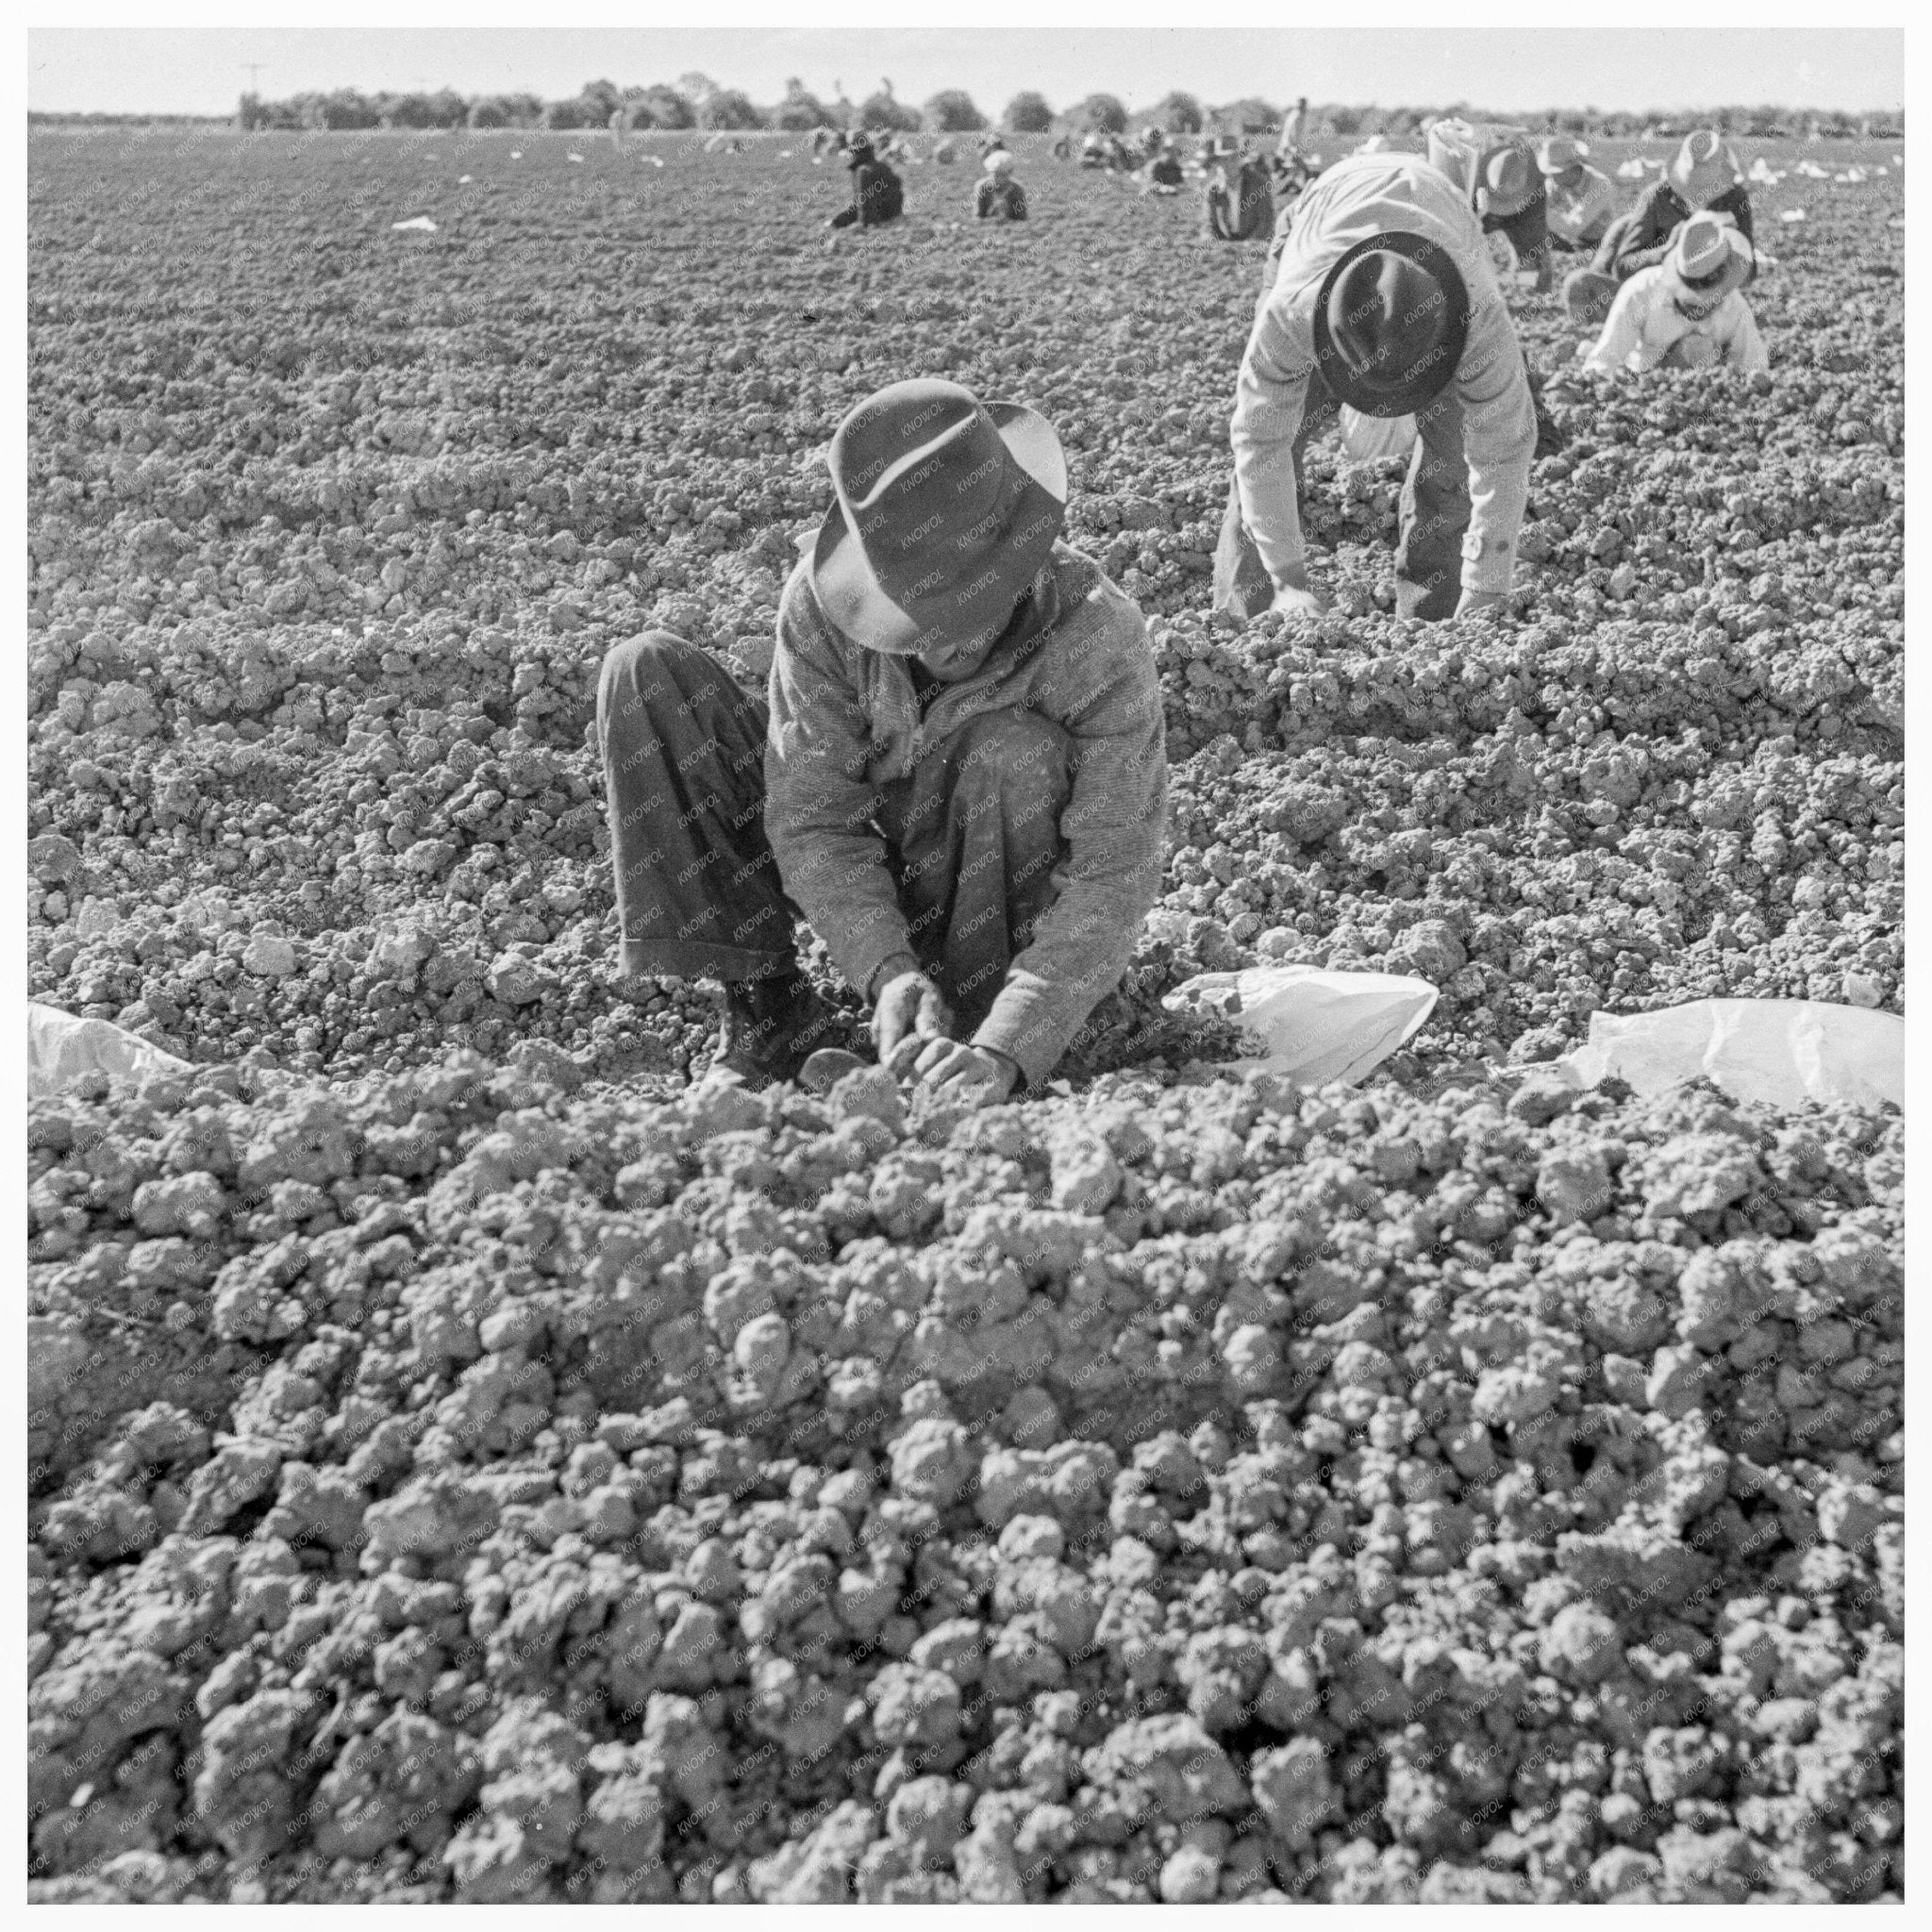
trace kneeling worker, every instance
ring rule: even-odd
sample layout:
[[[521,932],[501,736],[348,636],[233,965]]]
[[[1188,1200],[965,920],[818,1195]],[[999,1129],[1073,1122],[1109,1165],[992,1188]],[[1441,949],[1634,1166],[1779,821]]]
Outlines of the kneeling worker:
[[[1236,473],[1215,561],[1215,608],[1249,617],[1267,608],[1314,615],[1328,606],[1307,578],[1299,508],[1303,452],[1311,432],[1345,404],[1366,417],[1416,416],[1419,435],[1401,499],[1395,596],[1402,615],[1432,620],[1487,611],[1507,600],[1538,430],[1534,404],[1520,345],[1467,191],[1420,156],[1389,153],[1353,156],[1325,172],[1299,199],[1270,292],[1257,312],[1241,365],[1230,434]]]
[[[876,227],[896,219],[904,212],[903,185],[900,177],[881,157],[869,136],[862,133],[848,138],[844,160],[852,177],[852,198],[849,206],[830,217],[827,225],[837,231],[853,225]]]
[[[1043,416],[1014,403],[982,404],[958,384],[927,377],[891,384],[851,410],[827,457],[838,499],[782,592],[767,704],[741,691],[708,652],[661,631],[628,641],[606,657],[597,694],[625,975],[711,976],[727,988],[721,1060],[755,1081],[792,1077],[827,1034],[829,1014],[798,969],[792,928],[802,913],[869,1003],[880,1061],[959,1099],[990,1103],[1043,1082],[1096,1004],[1118,985],[1162,880],[1166,784],[1162,696],[1142,616],[1091,559],[1061,543],[1068,479],[1059,440]]]
[[[1004,146],[988,151],[983,164],[985,172],[977,184],[975,193],[975,216],[980,220],[1024,221],[1027,217],[1027,205],[1024,190],[1012,176],[1015,158]]]
[[[1730,218],[1703,210],[1681,225],[1666,260],[1637,272],[1621,285],[1600,338],[1585,365],[1598,371],[1728,367],[1749,375],[1769,370],[1768,354],[1742,290],[1756,265],[1752,244]]]

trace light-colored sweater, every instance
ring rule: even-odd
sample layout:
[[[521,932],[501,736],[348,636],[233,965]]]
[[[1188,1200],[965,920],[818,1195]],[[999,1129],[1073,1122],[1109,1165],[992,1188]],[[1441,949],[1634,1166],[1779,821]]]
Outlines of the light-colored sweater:
[[[1599,371],[1645,371],[1657,368],[1674,346],[1691,335],[1711,340],[1720,364],[1749,374],[1769,370],[1768,354],[1749,306],[1740,291],[1733,291],[1705,317],[1687,316],[1676,305],[1674,285],[1668,268],[1661,265],[1640,270],[1621,285],[1599,340],[1586,359],[1586,367]]]
[[[1314,358],[1314,317],[1325,275],[1350,247],[1382,232],[1407,232],[1435,242],[1450,256],[1464,281],[1471,310],[1465,347],[1450,384],[1461,408],[1473,518],[1463,541],[1461,582],[1466,591],[1503,591],[1509,589],[1536,436],[1535,412],[1520,344],[1466,191],[1420,156],[1391,153],[1349,157],[1320,176],[1300,197],[1272,291],[1257,318],[1241,365],[1230,434],[1242,519],[1274,582],[1280,588],[1303,577],[1305,554],[1292,466],[1292,447],[1303,418]]]
[[[1574,189],[1566,187],[1556,177],[1546,179],[1546,222],[1551,232],[1573,245],[1593,245],[1602,236],[1613,215],[1617,197],[1612,182],[1602,172],[1584,164],[1581,182]]]

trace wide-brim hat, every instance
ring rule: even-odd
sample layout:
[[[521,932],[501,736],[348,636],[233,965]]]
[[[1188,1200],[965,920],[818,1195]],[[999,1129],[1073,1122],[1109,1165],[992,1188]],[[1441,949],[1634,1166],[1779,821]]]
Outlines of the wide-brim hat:
[[[1010,172],[1016,164],[1011,151],[1002,148],[997,148],[986,153],[983,161],[984,172],[996,175]]]
[[[1523,211],[1535,199],[1541,187],[1539,170],[1533,165],[1529,153],[1512,144],[1492,152],[1484,163],[1475,199],[1479,214],[1506,219]]]
[[[1559,136],[1547,139],[1540,145],[1538,152],[1538,166],[1544,176],[1557,176],[1584,162],[1589,152],[1585,144],[1572,138]]]
[[[1693,209],[1705,206],[1740,178],[1735,153],[1714,129],[1698,129],[1686,137],[1670,166],[1670,178],[1673,188]]]
[[[1752,244],[1736,224],[1726,216],[1703,211],[1693,214],[1679,225],[1665,262],[1666,274],[1677,293],[1690,297],[1697,305],[1713,307],[1748,280],[1754,264]]]
[[[1065,523],[1068,472],[1059,438],[1045,418],[1023,404],[980,401],[962,386],[939,378],[912,378],[885,387],[849,411],[833,438],[827,459],[838,499],[822,523],[808,570],[824,616],[857,644],[891,655],[911,655],[936,644],[967,651],[991,643],[1007,628],[1020,601],[1049,557]]]
[[[1367,237],[1343,254],[1324,277],[1313,313],[1314,356],[1324,381],[1340,402],[1367,416],[1392,417],[1417,412],[1444,389],[1459,365],[1468,336],[1470,307],[1466,284],[1453,258],[1438,244],[1413,233],[1391,231]],[[1374,356],[1363,354],[1370,340],[1375,344]]]

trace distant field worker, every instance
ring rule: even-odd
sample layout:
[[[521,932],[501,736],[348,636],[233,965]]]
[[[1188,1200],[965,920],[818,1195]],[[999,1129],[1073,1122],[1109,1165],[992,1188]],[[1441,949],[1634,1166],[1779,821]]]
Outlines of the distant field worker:
[[[869,137],[861,133],[849,138],[844,158],[852,177],[852,203],[830,218],[828,225],[835,230],[856,225],[865,227],[880,225],[899,217],[903,211],[903,187],[899,176],[877,154]]]
[[[1014,157],[1004,147],[988,152],[983,164],[984,171],[975,190],[975,213],[978,220],[1024,221],[1027,219],[1027,205],[1024,190],[1013,177]]]
[[[625,143],[625,134],[628,125],[630,109],[626,104],[614,109],[608,119],[608,127],[613,147],[621,153]]]
[[[1292,162],[1302,156],[1307,124],[1307,98],[1302,95],[1285,116],[1275,148],[1276,158],[1285,163]]]
[[[1547,205],[1546,221],[1552,247],[1566,252],[1593,251],[1601,242],[1614,213],[1616,194],[1609,177],[1588,164],[1584,144],[1566,137],[1551,137],[1540,145],[1537,161],[1544,179]]]
[[[1269,168],[1262,160],[1241,153],[1236,143],[1230,141],[1218,144],[1210,164],[1204,197],[1208,234],[1216,240],[1240,242],[1268,237],[1274,225],[1274,205]]]
[[[1427,135],[1428,160],[1467,192],[1486,235],[1500,236],[1505,245],[1491,252],[1503,273],[1527,272],[1534,275],[1536,292],[1547,291],[1552,280],[1543,180],[1526,136],[1515,130],[1473,125],[1451,118],[1432,125]]]
[[[1467,192],[1418,155],[1353,156],[1330,168],[1300,197],[1273,287],[1257,313],[1241,365],[1230,434],[1236,474],[1214,565],[1215,608],[1249,617],[1267,608],[1315,615],[1328,605],[1308,580],[1299,505],[1303,454],[1310,435],[1345,405],[1371,418],[1416,416],[1419,436],[1401,500],[1395,594],[1401,614],[1431,621],[1498,608],[1508,596],[1538,425],[1521,348]]]
[[[1564,282],[1564,297],[1574,322],[1594,326],[1606,320],[1619,287],[1633,275],[1663,261],[1679,226],[1702,208],[1730,216],[1746,240],[1755,242],[1750,200],[1734,153],[1716,131],[1703,128],[1687,136],[1665,176],[1649,186],[1632,208],[1609,225],[1589,267],[1574,270]]]
[[[1753,244],[1728,216],[1704,211],[1691,216],[1680,227],[1665,261],[1632,275],[1619,289],[1599,341],[1586,359],[1586,367],[1601,371],[1726,367],[1747,375],[1769,370],[1768,353],[1741,290],[1753,272]]]
[[[1184,169],[1178,154],[1160,129],[1150,128],[1146,145],[1147,157],[1142,173],[1142,191],[1165,194],[1177,194],[1183,184]]]

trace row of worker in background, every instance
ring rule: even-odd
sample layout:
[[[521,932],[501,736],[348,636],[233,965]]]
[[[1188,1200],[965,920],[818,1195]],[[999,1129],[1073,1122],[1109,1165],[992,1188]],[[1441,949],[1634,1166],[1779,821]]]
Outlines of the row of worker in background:
[[[1603,369],[1720,363],[1752,372],[1766,366],[1766,352],[1741,291],[1757,273],[1750,200],[1734,153],[1714,130],[1688,135],[1667,170],[1620,215],[1610,178],[1590,165],[1583,144],[1558,136],[1534,146],[1525,132],[1448,119],[1427,129],[1427,162],[1463,193],[1478,223],[1491,263],[1508,282],[1548,291],[1557,253],[1590,255],[1564,278],[1563,298],[1578,325],[1603,329],[1586,361]],[[1319,162],[1302,144],[1306,102],[1290,112],[1272,156],[1257,156],[1228,135],[1203,138],[1195,161],[1205,175],[1204,206],[1210,237],[1238,243],[1272,235],[1267,279],[1272,282],[1303,194],[1321,174]],[[903,184],[880,141],[858,131],[837,139],[853,177],[851,202],[830,219],[833,229],[890,223],[904,210]],[[1028,203],[1002,135],[981,137],[982,174],[972,198],[978,220],[1024,221]],[[1185,175],[1175,144],[1155,127],[1144,135],[1134,172],[1147,193],[1178,193]],[[1081,163],[1109,167],[1133,153],[1118,137],[1091,135]],[[1378,139],[1358,152],[1387,151]]]

